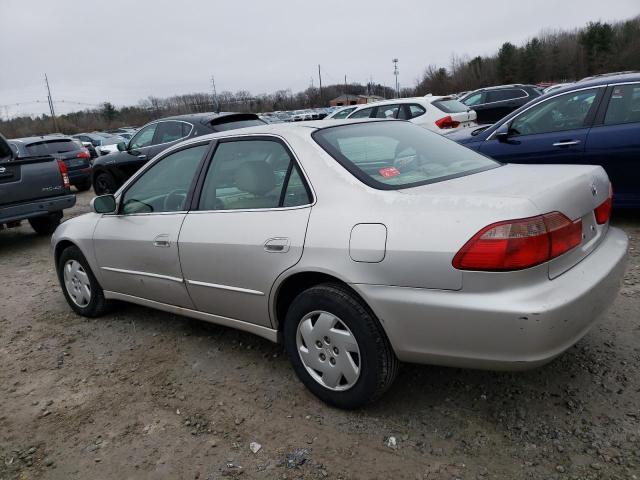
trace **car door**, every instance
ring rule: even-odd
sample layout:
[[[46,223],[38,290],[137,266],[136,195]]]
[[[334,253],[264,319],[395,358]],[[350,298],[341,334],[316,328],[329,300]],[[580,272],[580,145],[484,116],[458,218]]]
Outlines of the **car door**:
[[[588,135],[585,156],[586,162],[603,166],[610,178],[614,189],[616,205],[640,207],[640,82],[621,85],[614,85],[609,87],[596,121]]]
[[[200,188],[200,192],[185,220],[179,238],[180,259],[188,291],[197,309],[211,314],[264,326],[271,327],[268,311],[269,294],[276,277],[298,262],[302,254],[308,220],[311,209],[311,192],[300,168],[286,144],[276,137],[260,136],[225,139],[219,142]]]
[[[479,150],[497,160],[509,163],[559,163],[570,164],[583,163],[586,138],[602,94],[602,88],[597,87],[579,90],[553,97],[532,106],[502,125],[479,146]]]
[[[195,182],[195,178],[210,144],[206,142],[174,151],[161,158],[137,177],[118,198],[118,214],[102,215],[96,226],[93,240],[103,288],[107,290],[168,304],[189,308],[194,308],[183,281],[179,260],[178,237],[188,206],[188,199]]]
[[[147,153],[148,158],[150,159],[170,147],[189,136],[192,129],[193,125],[187,122],[174,120],[169,120],[165,121],[158,121],[151,145]]]

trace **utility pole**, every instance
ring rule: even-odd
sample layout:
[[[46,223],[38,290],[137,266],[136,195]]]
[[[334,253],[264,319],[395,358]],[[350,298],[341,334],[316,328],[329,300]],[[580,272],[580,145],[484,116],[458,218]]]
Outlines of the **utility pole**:
[[[398,77],[399,73],[398,66],[398,58],[394,58],[392,61],[394,65],[395,85],[396,94],[396,98],[399,98],[400,94],[399,93],[399,88]]]
[[[347,94],[347,76],[345,73],[344,79],[345,93],[345,98]]]
[[[213,92],[212,98],[214,106],[215,111],[219,113],[220,107],[219,103],[218,101],[216,89],[214,76],[212,74],[211,79],[212,92]]]
[[[320,64],[318,64],[319,85],[319,91],[320,101],[321,105],[324,105],[323,98],[322,88],[321,69]]]
[[[50,109],[51,116],[53,121],[54,129],[54,130],[57,134],[58,131],[57,121],[56,119],[53,101],[52,98],[49,84],[48,79],[46,73],[45,74],[45,81],[47,89],[48,95],[48,101]]]

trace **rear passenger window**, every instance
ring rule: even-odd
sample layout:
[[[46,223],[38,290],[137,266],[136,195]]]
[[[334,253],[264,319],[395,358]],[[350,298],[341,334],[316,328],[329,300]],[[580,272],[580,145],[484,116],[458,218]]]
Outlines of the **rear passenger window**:
[[[377,107],[375,118],[392,119],[398,118],[397,117],[400,106],[398,105],[385,105]]]
[[[364,109],[356,111],[347,118],[369,118],[373,110],[373,108],[364,108]]]
[[[631,84],[629,85],[614,86],[612,94],[607,109],[604,121],[604,125],[611,125],[640,122],[640,84]]]
[[[487,103],[502,101],[513,99],[526,97],[527,93],[520,89],[503,89],[501,90],[491,90],[487,92]]]
[[[224,210],[263,209],[296,206],[310,203],[306,187],[295,164],[284,146],[280,142],[269,140],[250,140],[246,141],[233,141],[221,143],[217,148],[205,178],[199,203],[199,210]]]
[[[165,122],[161,122],[159,123],[154,136],[153,144],[160,144],[172,142],[181,139],[186,135],[183,132],[183,126],[187,125],[182,122],[167,121]]]
[[[416,104],[411,104],[410,106],[409,104],[410,117],[408,118],[415,118],[420,116],[426,113],[426,109],[420,105]]]

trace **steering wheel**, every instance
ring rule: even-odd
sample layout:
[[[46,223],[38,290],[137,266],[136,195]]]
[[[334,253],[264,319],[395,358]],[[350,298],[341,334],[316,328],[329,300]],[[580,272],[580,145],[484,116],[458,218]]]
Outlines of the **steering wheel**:
[[[187,191],[183,189],[176,189],[167,194],[164,199],[163,206],[163,210],[168,212],[173,211],[179,211],[183,210],[185,201],[187,196]]]

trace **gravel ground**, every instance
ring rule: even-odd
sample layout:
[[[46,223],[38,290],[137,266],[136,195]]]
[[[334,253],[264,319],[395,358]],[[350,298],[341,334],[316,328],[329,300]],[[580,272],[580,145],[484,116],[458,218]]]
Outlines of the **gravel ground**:
[[[131,305],[123,305],[104,318],[90,320],[74,315],[62,297],[50,256],[48,239],[36,236],[27,225],[0,233],[0,360],[0,479],[163,479],[274,478],[451,479],[639,479],[640,475],[640,213],[617,214],[614,223],[624,228],[631,238],[629,267],[620,294],[604,319],[579,343],[550,365],[526,373],[498,373],[404,364],[395,385],[379,403],[357,412],[338,411],[319,402],[298,382],[281,347],[245,333]],[[78,195],[78,204],[68,215],[87,212],[91,192]]]

